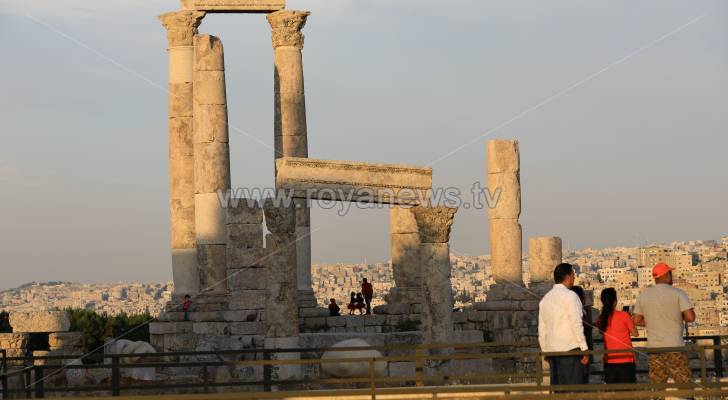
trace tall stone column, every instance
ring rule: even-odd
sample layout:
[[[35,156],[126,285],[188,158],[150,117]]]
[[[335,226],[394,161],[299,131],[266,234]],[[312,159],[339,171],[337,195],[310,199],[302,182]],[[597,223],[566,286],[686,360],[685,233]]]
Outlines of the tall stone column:
[[[227,213],[227,205],[222,204],[217,191],[230,192],[230,168],[223,46],[219,38],[208,35],[196,35],[194,39],[195,58],[194,79],[194,131],[193,140],[194,162],[195,212],[195,226],[198,256],[198,264],[202,290],[209,293],[228,293],[227,270],[227,250],[228,234],[226,225]]]
[[[199,288],[199,276],[197,270],[197,261],[195,231],[193,137],[193,38],[205,13],[194,11],[179,11],[162,14],[159,19],[167,31],[169,64],[168,69],[168,124],[171,236],[173,281],[176,295],[181,295],[198,292]]]
[[[417,224],[420,243],[419,248],[419,255],[423,276],[427,277],[423,282],[423,296],[422,319],[425,343],[452,343],[453,331],[452,313],[454,302],[451,283],[451,270],[449,242],[449,237],[456,209],[442,206],[434,207],[417,206],[411,209]]]
[[[494,207],[488,209],[490,244],[491,242],[491,264],[493,276],[496,282],[523,285],[521,264],[522,256],[522,230],[518,220],[521,210],[519,146],[517,140],[490,140],[487,144],[487,186],[490,193],[500,190],[500,195]]]
[[[390,209],[391,255],[392,269],[395,285],[385,298],[388,303],[420,303],[422,294],[422,270],[419,257],[420,240],[417,223],[411,207],[393,206]]]
[[[535,237],[529,238],[529,269],[530,281],[532,285],[544,282],[552,282],[554,267],[562,262],[562,240],[558,237],[546,236],[548,237]]]
[[[310,12],[306,11],[282,10],[268,14],[267,18],[272,29],[272,42],[274,50],[274,140],[275,158],[286,157],[308,157],[306,112],[302,58],[302,49],[304,45],[304,36],[301,31],[305,24]],[[300,305],[316,306],[311,283],[311,245],[310,212],[304,200],[296,200],[297,211],[296,236],[296,243],[298,286]]]

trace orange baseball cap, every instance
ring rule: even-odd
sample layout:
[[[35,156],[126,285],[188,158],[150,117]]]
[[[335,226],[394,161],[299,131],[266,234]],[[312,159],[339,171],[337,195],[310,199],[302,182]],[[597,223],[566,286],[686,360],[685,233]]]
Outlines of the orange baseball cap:
[[[652,274],[653,278],[658,278],[664,275],[673,270],[670,266],[664,263],[656,263],[652,270]]]

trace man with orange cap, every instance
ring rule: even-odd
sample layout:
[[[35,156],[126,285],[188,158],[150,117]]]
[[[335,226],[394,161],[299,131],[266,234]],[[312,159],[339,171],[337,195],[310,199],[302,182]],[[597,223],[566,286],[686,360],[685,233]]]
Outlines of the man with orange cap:
[[[685,322],[693,322],[695,318],[694,307],[687,295],[683,290],[673,287],[672,268],[664,263],[657,263],[651,271],[656,284],[646,288],[639,296],[634,307],[634,321],[636,325],[645,327],[647,331],[647,348],[684,347],[683,330]],[[666,352],[664,353],[650,353],[648,362],[649,376],[650,383],[666,383],[670,376],[677,383],[686,383],[692,381],[686,352]]]

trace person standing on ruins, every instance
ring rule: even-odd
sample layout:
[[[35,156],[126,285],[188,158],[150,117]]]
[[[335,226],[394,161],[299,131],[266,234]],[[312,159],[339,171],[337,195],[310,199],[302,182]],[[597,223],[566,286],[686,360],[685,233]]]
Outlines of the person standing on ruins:
[[[645,327],[647,331],[647,348],[684,347],[683,332],[684,324],[695,321],[694,307],[688,296],[683,290],[673,287],[672,268],[664,263],[657,263],[652,270],[652,275],[655,281],[655,285],[646,288],[639,296],[635,304],[633,318],[635,325]],[[666,383],[670,376],[676,383],[687,383],[691,381],[691,373],[686,352],[666,352],[649,354],[648,365],[650,383]]]
[[[373,296],[373,288],[372,284],[367,281],[367,278],[363,278],[361,290],[366,304],[366,315],[371,315],[371,304]]]
[[[542,352],[557,352],[584,351],[588,350],[582,322],[583,306],[577,294],[569,289],[574,286],[575,274],[573,266],[567,263],[560,263],[554,270],[554,286],[543,298],[539,304],[538,338],[540,347]],[[547,357],[550,367],[551,385],[574,385],[583,383],[583,367],[589,363],[589,355],[571,355]]]
[[[185,294],[182,305],[182,309],[184,313],[183,316],[183,321],[189,321],[189,313],[191,305],[191,299],[189,294]]]

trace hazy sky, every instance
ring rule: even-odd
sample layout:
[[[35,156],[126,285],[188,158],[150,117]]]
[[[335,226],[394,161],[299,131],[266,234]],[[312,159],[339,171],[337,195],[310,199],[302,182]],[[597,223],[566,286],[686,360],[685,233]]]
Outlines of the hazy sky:
[[[310,9],[304,52],[310,157],[426,165],[467,143],[473,143],[433,164],[435,186],[458,186],[466,195],[474,181],[484,181],[486,138],[518,138],[522,150],[523,236],[560,235],[572,248],[717,238],[728,234],[728,185],[726,181],[728,138],[728,2],[722,1],[611,0],[607,1],[363,0],[289,0],[288,9]],[[167,156],[166,36],[155,16],[179,7],[175,0],[0,0],[0,127],[0,290],[33,280],[116,281],[171,279],[169,240]],[[272,186],[272,52],[269,27],[263,15],[208,15],[199,31],[221,37],[225,45],[230,125],[233,186]],[[342,218],[333,210],[313,210],[313,262],[384,261],[389,257],[388,213],[384,210],[354,210]],[[489,252],[486,211],[462,210],[457,214],[451,241],[454,252],[479,255]]]

